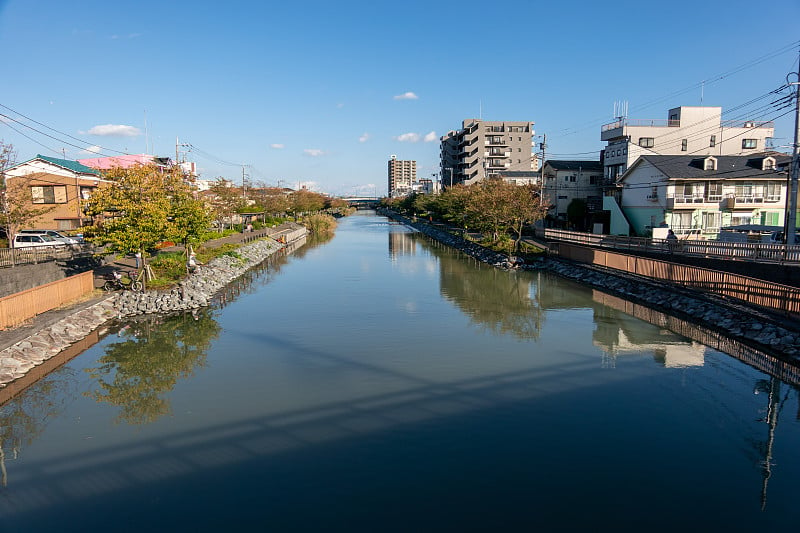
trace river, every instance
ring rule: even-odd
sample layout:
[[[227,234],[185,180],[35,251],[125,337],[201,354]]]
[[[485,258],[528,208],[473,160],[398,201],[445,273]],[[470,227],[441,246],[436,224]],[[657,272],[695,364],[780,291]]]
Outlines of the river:
[[[664,316],[641,320],[649,311],[543,272],[504,272],[479,263],[371,212],[361,212],[341,220],[334,238],[264,262],[221,295],[213,307],[193,314],[140,320],[108,326],[97,343],[0,407],[3,485],[0,489],[0,531],[382,531],[557,530],[673,531],[677,530],[792,531],[797,529],[800,468],[800,394],[790,369],[768,375],[762,355],[722,340],[729,354],[697,342],[703,335]]]

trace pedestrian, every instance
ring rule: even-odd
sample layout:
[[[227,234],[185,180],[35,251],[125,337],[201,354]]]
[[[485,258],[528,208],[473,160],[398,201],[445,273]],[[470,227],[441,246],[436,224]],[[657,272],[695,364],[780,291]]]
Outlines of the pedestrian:
[[[666,238],[668,246],[670,253],[672,253],[675,249],[677,245],[677,237],[672,229],[669,229]]]
[[[140,267],[141,256],[141,252],[139,251],[138,251],[134,254],[135,260],[135,268],[138,270]]]

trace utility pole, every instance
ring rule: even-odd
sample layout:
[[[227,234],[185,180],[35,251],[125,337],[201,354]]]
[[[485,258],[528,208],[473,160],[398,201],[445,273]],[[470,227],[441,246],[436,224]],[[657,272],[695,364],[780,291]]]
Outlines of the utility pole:
[[[242,165],[242,191],[243,199],[246,200],[246,175],[245,173],[246,165]]]
[[[543,205],[544,201],[545,183],[544,169],[546,148],[546,134],[542,134],[543,139],[540,145],[541,153],[542,153],[540,165],[540,205]]]
[[[798,203],[797,204],[798,188],[798,174],[800,171],[800,63],[796,74],[798,81],[789,84],[795,86],[795,126],[792,163],[790,173],[790,181],[788,189],[786,221],[786,246],[794,245],[795,241]]]

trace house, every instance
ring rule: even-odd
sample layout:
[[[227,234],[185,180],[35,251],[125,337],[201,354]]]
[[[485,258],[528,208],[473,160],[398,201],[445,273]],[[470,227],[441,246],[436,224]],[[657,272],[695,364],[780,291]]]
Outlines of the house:
[[[602,190],[603,166],[600,161],[582,160],[547,160],[544,165],[542,171],[542,198],[551,208],[549,216],[562,223],[567,221],[567,209],[574,200],[580,200],[586,203],[587,224],[591,214],[602,212]]]
[[[778,167],[777,162],[784,154],[764,153],[751,156],[690,156],[646,155],[641,157],[620,177],[621,197],[621,209],[630,224],[633,233],[644,236],[650,235],[653,227],[666,225],[680,235],[695,234],[702,238],[717,238],[721,227],[746,224],[759,224],[771,226],[784,225],[787,188],[787,174]]]
[[[83,208],[95,189],[103,183],[100,172],[76,161],[38,155],[31,159],[13,166],[6,170],[5,177],[9,194],[13,194],[14,189],[21,186],[28,190],[30,194],[23,194],[19,200],[30,204],[31,209],[51,207],[29,226],[33,229],[73,230],[90,223],[83,213]]]

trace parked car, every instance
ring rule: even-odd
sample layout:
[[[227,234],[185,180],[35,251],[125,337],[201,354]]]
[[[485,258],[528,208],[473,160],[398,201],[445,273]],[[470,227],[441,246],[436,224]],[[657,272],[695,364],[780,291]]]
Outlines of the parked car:
[[[46,234],[25,234],[21,233],[15,235],[11,245],[14,248],[50,246],[66,246],[67,244],[52,237]]]
[[[45,234],[56,240],[61,242],[65,244],[69,244],[71,245],[80,243],[78,240],[71,237],[66,236],[55,230],[26,229],[19,231],[19,234],[31,234],[38,235]]]

